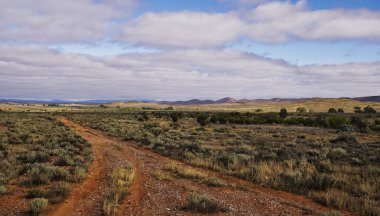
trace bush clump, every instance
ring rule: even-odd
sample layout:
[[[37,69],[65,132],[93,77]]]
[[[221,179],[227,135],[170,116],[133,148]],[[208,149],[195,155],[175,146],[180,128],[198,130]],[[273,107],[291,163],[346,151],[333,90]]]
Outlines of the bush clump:
[[[37,198],[45,198],[47,194],[45,193],[47,192],[41,189],[30,189],[28,192],[27,198],[32,198],[30,199]]]
[[[6,186],[2,185],[0,185],[0,195],[3,195],[7,193],[7,189]]]
[[[50,191],[50,195],[54,197],[63,197],[61,198],[67,197],[71,190],[71,188],[69,184],[64,182],[62,182],[53,186],[51,190]]]
[[[32,215],[41,215],[41,213],[45,210],[48,205],[48,200],[44,198],[36,198],[32,200],[31,199],[30,207],[30,211]]]

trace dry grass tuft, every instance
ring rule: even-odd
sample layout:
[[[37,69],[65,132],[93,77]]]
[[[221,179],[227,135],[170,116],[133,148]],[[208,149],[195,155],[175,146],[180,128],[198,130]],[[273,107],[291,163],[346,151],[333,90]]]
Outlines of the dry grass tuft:
[[[117,211],[117,207],[119,203],[124,197],[128,191],[135,178],[135,172],[133,168],[134,167],[128,166],[130,167],[122,168],[120,167],[115,169],[113,172],[111,180],[111,187],[103,203],[103,211],[104,215],[108,216],[112,216],[116,215]]]
[[[164,168],[164,169],[173,173],[181,177],[197,180],[203,180],[208,178],[208,175],[205,173],[192,168],[187,167],[176,163],[168,163]]]
[[[171,176],[167,174],[160,171],[155,171],[153,174],[154,177],[159,180],[171,181],[172,180]]]
[[[185,209],[193,211],[199,213],[216,213],[220,211],[226,211],[226,208],[219,203],[215,200],[204,195],[199,194],[194,192],[193,192],[188,195],[187,200],[187,205],[186,203]]]

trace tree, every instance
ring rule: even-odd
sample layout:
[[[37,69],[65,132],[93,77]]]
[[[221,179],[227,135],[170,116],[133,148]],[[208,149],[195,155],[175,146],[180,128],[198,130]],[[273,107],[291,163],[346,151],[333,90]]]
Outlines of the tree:
[[[344,110],[341,108],[340,107],[337,111],[339,112],[337,113],[344,113]]]
[[[218,119],[216,115],[214,115],[210,118],[210,122],[216,124],[218,121]]]
[[[357,113],[362,113],[362,111],[361,107],[357,106],[354,107],[354,112]]]
[[[210,121],[210,116],[206,114],[201,114],[203,115],[199,115],[196,120],[197,120],[198,123],[202,126],[203,126],[207,125]]]
[[[225,118],[227,117],[222,116],[218,118],[218,122],[221,124],[225,124],[229,121]]]
[[[302,107],[299,107],[295,110],[300,113],[305,113],[307,111],[306,108]]]
[[[286,109],[284,108],[281,109],[279,114],[282,119],[285,119],[288,115],[288,113]]]
[[[178,122],[179,118],[177,114],[174,113],[170,115],[170,119],[171,118],[173,122]]]
[[[367,106],[363,109],[364,111],[362,112],[367,113],[376,113],[376,110],[373,108],[369,106]]]
[[[328,111],[328,113],[337,113],[337,110],[334,108],[330,108]]]

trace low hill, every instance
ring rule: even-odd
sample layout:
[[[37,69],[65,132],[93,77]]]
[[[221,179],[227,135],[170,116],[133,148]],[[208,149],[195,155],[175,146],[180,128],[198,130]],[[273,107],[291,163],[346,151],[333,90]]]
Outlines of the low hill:
[[[380,96],[370,96],[366,97],[358,97],[352,99],[355,100],[365,102],[380,102]]]

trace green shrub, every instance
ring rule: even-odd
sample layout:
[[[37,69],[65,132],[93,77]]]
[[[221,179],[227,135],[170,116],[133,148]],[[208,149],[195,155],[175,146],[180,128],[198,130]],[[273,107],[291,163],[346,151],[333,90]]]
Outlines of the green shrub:
[[[73,169],[72,178],[71,176],[72,180],[72,181],[77,182],[81,182],[86,178],[87,174],[85,169],[80,167],[75,167],[74,171]]]
[[[353,116],[351,119],[351,123],[357,127],[360,131],[364,132],[368,126],[368,122],[361,116]]]
[[[48,200],[44,198],[34,198],[36,199],[32,199],[30,205],[30,211],[32,215],[40,215],[46,208],[48,204]]]
[[[328,118],[329,127],[331,128],[338,129],[342,127],[344,125],[349,124],[349,123],[345,117],[341,116],[332,116]]]
[[[2,185],[0,185],[0,195],[3,195],[7,193],[7,189],[6,186]]]
[[[74,161],[72,159],[69,155],[64,155],[60,157],[58,162],[57,165],[62,166],[72,166],[74,165]]]
[[[376,113],[376,110],[373,108],[369,106],[366,106],[363,110],[364,113]]]
[[[60,167],[56,167],[46,164],[36,164],[36,165],[32,167],[32,169],[27,172],[27,176],[30,176],[30,181],[29,179],[30,184],[35,185],[48,184],[50,181],[55,180],[64,180],[68,179],[69,173],[69,171],[65,169]]]
[[[337,160],[347,156],[347,151],[344,149],[340,147],[336,147],[338,148],[334,148],[329,151],[328,156],[329,158],[333,160]]]
[[[45,191],[41,189],[30,189],[28,192],[27,198],[32,198],[30,199],[37,198],[45,198],[47,196],[46,191]]]
[[[67,197],[70,192],[71,188],[69,184],[68,183],[60,182],[62,183],[55,184],[51,189],[49,193],[50,196],[55,197]]]
[[[56,181],[62,180],[66,180],[68,179],[70,174],[69,171],[63,168],[59,167],[56,167],[52,169],[52,180],[58,180]]]
[[[48,184],[51,180],[52,177],[50,176],[52,175],[51,170],[48,166],[41,165],[33,167],[31,170],[30,169],[27,173],[27,176],[30,176],[30,184],[35,185]]]

